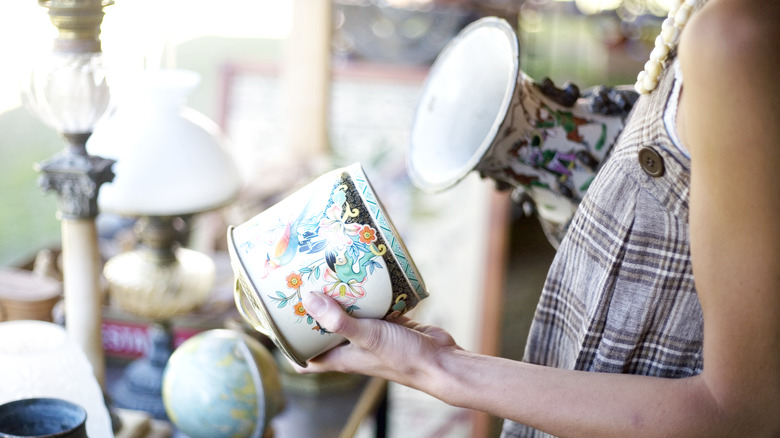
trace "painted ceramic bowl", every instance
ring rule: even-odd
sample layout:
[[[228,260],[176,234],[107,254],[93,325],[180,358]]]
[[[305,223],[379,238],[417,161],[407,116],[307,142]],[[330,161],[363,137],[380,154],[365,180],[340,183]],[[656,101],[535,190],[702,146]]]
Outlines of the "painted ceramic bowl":
[[[336,299],[348,313],[356,317],[392,319],[414,308],[420,300],[428,296],[423,280],[359,164],[354,165],[327,173],[245,223],[228,229],[228,246],[236,279],[235,300],[240,313],[255,329],[269,336],[286,356],[299,366],[305,366],[307,360],[342,343],[344,338],[331,333],[308,314],[302,304],[302,295],[311,292],[323,293]]]

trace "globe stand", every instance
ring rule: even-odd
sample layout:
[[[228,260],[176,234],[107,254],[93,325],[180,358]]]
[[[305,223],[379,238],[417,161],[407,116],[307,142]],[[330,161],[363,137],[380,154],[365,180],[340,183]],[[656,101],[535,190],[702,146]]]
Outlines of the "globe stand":
[[[155,322],[150,325],[148,332],[149,347],[143,357],[132,362],[126,367],[122,376],[113,388],[112,395],[115,406],[122,408],[147,412],[156,419],[169,421],[162,400],[162,383],[165,367],[172,352],[173,336],[170,324],[166,323]]]

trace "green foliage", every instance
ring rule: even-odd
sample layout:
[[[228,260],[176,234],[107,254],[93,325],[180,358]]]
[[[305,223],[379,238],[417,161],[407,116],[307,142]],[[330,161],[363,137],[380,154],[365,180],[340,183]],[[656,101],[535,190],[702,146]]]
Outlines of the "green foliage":
[[[60,226],[56,216],[56,196],[52,194],[44,194],[37,184],[38,174],[34,168],[35,164],[44,161],[59,152],[65,145],[54,131],[44,125],[22,108],[17,108],[0,114],[0,265],[5,266],[20,264],[32,258],[38,250],[47,247],[59,246]]]

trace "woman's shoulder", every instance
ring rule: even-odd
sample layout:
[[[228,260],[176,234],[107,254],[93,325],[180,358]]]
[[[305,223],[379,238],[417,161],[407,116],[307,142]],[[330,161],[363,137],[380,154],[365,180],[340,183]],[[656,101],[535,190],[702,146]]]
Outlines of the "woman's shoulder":
[[[768,73],[774,76],[778,70],[764,71],[769,68],[780,67],[780,53],[777,49],[780,39],[780,2],[773,0],[710,0],[698,13],[693,15],[683,35],[681,42],[680,56],[683,63],[709,68],[718,69],[714,71],[757,74]]]
[[[681,104],[683,140],[691,152],[692,159],[707,156],[724,157],[724,153],[704,153],[735,147],[743,154],[748,149],[764,153],[777,149],[780,144],[780,125],[773,123],[780,108],[780,81],[776,78],[780,68],[780,51],[776,50],[780,42],[780,3],[775,0],[710,0],[697,13],[693,14],[681,37],[678,53],[684,81]]]

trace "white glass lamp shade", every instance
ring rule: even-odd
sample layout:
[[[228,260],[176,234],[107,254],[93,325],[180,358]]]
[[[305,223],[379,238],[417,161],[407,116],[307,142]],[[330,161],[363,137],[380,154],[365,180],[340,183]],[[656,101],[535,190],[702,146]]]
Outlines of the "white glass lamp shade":
[[[65,134],[76,134],[89,133],[105,113],[110,103],[110,93],[100,52],[72,53],[55,51],[43,57],[34,65],[30,74],[22,86],[22,97],[25,107],[57,132]]]
[[[0,393],[0,404],[21,399],[44,397],[63,399],[77,404],[87,411],[87,434],[91,437],[113,437],[111,419],[103,397],[101,388],[93,374],[93,369],[85,354],[74,340],[70,338],[64,328],[49,322],[25,320],[0,323]]]
[[[117,160],[114,166],[115,179],[101,188],[98,199],[101,211],[130,215],[171,216],[210,210],[224,205],[237,194],[240,182],[235,162],[223,147],[223,136],[216,124],[201,114],[185,106],[185,96],[200,83],[200,76],[194,72],[182,70],[160,70],[149,72],[129,83],[127,88],[116,87],[117,110],[97,126],[87,144],[88,151],[92,154]]]
[[[511,102],[520,68],[519,61],[519,46],[513,31],[502,26],[489,24],[470,28],[460,34],[447,45],[437,58],[426,80],[412,126],[407,161],[408,172],[413,184],[425,190],[435,192],[451,187],[474,169],[490,146],[497,133]]]

